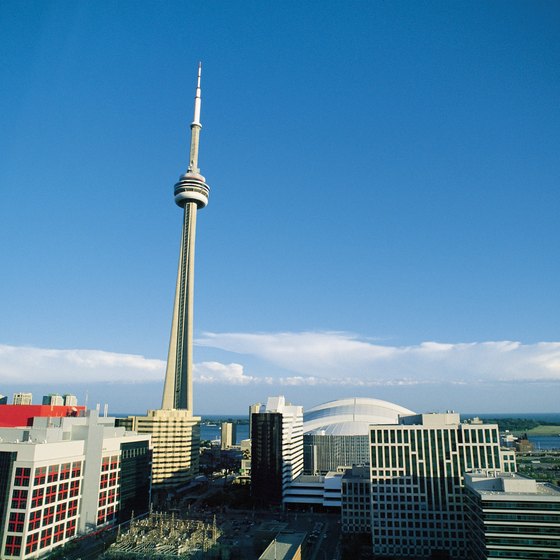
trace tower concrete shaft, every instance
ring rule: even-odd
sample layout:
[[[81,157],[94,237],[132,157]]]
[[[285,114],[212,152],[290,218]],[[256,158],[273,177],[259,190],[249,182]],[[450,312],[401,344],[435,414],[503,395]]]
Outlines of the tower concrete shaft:
[[[162,409],[185,409],[193,412],[192,378],[193,303],[194,289],[194,260],[197,210],[206,206],[208,202],[209,188],[198,167],[198,152],[200,131],[202,127],[200,122],[201,94],[200,84],[201,74],[201,66],[199,65],[194,111],[194,118],[191,124],[191,141],[188,170],[181,176],[174,189],[175,201],[183,210],[184,215],[171,333],[162,404]]]

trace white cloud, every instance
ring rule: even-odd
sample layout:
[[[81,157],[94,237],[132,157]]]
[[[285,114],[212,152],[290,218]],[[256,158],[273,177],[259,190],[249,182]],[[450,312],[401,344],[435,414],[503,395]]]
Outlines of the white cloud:
[[[249,374],[242,358],[230,363],[207,361],[194,364],[194,381],[199,384],[232,385],[321,386],[401,386],[436,383],[463,384],[507,382],[560,382],[560,342],[544,342],[529,344],[507,341],[460,343],[455,344],[431,342],[408,346],[381,345],[348,333],[330,332],[290,333],[206,333],[196,341],[196,345],[261,359],[267,375],[261,375],[253,363]],[[139,355],[80,349],[49,349],[0,345],[0,383],[10,385],[49,383],[163,383],[166,362]]]
[[[0,383],[11,384],[63,383],[88,383],[104,382],[127,383],[162,381],[166,362],[156,359],[150,359],[140,355],[117,353],[99,350],[77,349],[49,349],[0,345]]]
[[[252,383],[271,383],[271,378],[259,378],[245,375],[243,365],[235,363],[225,364],[218,362],[201,362],[194,365],[194,381],[207,384],[227,384],[244,385]]]
[[[311,332],[289,333],[206,333],[195,342],[199,345],[257,357],[298,375],[283,377],[278,380],[281,384],[382,385],[406,385],[418,383],[438,383],[447,382],[455,384],[479,382],[507,382],[518,381],[543,382],[560,381],[560,342],[544,342],[533,344],[524,344],[509,341],[458,343],[425,342],[417,345],[405,346],[392,346],[376,344],[349,333],[331,332]]]

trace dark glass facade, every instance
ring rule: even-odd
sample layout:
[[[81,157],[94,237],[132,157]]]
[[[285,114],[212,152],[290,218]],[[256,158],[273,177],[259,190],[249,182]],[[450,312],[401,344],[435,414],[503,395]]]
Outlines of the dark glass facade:
[[[13,474],[13,465],[16,459],[17,455],[15,452],[0,452],[0,543],[1,545],[6,517],[7,506],[9,499],[9,492]]]
[[[251,493],[254,499],[262,504],[278,504],[282,502],[282,413],[252,413],[251,419]]]
[[[118,515],[118,523],[129,520],[133,511],[135,516],[149,511],[151,484],[151,450],[149,449],[148,442],[130,442],[121,444],[120,493],[121,497]]]

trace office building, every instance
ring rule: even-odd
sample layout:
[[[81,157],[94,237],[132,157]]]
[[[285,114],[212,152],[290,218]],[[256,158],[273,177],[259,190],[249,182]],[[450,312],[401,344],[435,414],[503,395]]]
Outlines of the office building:
[[[8,401],[8,397],[0,394],[0,405],[6,405]]]
[[[344,467],[369,464],[369,425],[374,424],[398,424],[399,415],[410,415],[414,412],[398,405],[378,399],[355,397],[332,401],[316,406],[304,412],[304,473],[312,475],[326,473]]]
[[[221,434],[221,449],[224,450],[233,447],[236,443],[237,429],[237,425],[232,422],[222,422],[220,430]]]
[[[546,483],[542,483],[513,473],[503,473],[487,471],[465,474],[467,527],[469,536],[468,559],[473,560],[484,560],[492,558],[551,560],[560,558],[560,487]]]
[[[172,490],[179,490],[197,475],[200,440],[200,417],[193,416],[193,401],[192,362],[194,271],[195,240],[197,212],[208,204],[209,188],[198,167],[201,100],[201,69],[199,65],[194,107],[194,117],[191,126],[191,142],[188,169],[174,186],[174,200],[183,211],[183,223],[169,348],[161,409],[148,411],[145,417],[130,417],[122,421],[122,425],[139,432],[153,434],[153,490],[158,493],[162,491],[160,498],[166,498]]]
[[[251,494],[258,501],[263,504],[283,503],[284,497],[290,484],[303,470],[303,407],[287,404],[283,396],[268,398],[266,405],[261,405],[258,412],[253,412],[251,416]]]
[[[428,558],[432,555],[449,555],[451,559],[465,560],[467,547],[463,498],[463,473],[473,469],[501,469],[502,456],[500,451],[498,426],[494,424],[462,423],[457,413],[424,414],[401,417],[399,425],[383,425],[371,426],[371,483],[373,551],[375,555],[408,558]]]
[[[115,428],[113,418],[99,418],[97,411],[90,411],[86,417],[39,417],[34,419],[32,425],[20,428],[0,428],[0,542],[1,558],[26,558],[40,556],[82,534],[120,519],[129,519],[133,510],[137,514],[148,511],[150,499],[150,437],[125,432],[124,428]]]

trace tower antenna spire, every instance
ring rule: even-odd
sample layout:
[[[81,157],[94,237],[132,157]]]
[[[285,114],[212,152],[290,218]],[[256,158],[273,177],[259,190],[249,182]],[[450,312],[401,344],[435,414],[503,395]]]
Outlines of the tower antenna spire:
[[[198,167],[199,137],[202,126],[200,122],[201,98],[201,63],[199,63],[194,106],[194,117],[191,126],[191,143],[188,169],[179,179],[174,188],[175,203],[183,209],[183,227],[170,341],[162,405],[162,409],[183,409],[192,412],[193,408],[192,387],[193,306],[194,282],[194,254],[197,212],[208,204],[209,188]]]
[[[196,92],[195,93],[193,122],[191,124],[191,139],[190,154],[188,172],[199,173],[198,162],[199,140],[200,130],[202,126],[200,122],[201,102],[201,75],[202,63],[199,61]]]

